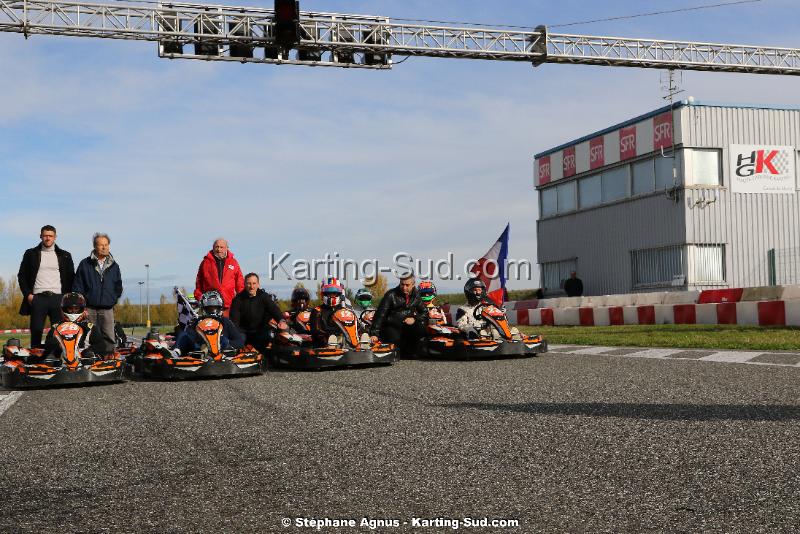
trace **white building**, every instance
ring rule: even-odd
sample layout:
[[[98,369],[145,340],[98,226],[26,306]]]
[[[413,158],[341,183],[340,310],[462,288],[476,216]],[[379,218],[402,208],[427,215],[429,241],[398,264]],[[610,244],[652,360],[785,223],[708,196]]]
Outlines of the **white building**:
[[[798,147],[800,143],[800,107],[775,108],[753,105],[727,105],[689,100],[662,108],[535,155],[535,186],[539,192],[540,216],[537,224],[538,253],[543,285],[548,293],[557,291],[573,269],[583,281],[586,295],[637,292],[666,288],[699,289],[800,283],[800,205],[797,188]]]

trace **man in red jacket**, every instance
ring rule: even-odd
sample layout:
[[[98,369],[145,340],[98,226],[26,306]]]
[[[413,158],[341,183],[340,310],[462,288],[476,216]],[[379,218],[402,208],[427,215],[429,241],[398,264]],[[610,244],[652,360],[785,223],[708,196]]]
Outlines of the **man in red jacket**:
[[[225,239],[219,238],[214,241],[212,248],[201,262],[196,280],[195,298],[199,300],[203,293],[212,290],[218,290],[222,296],[224,304],[224,313],[227,317],[234,296],[244,289],[244,281],[242,271],[237,261],[228,249],[228,244]]]

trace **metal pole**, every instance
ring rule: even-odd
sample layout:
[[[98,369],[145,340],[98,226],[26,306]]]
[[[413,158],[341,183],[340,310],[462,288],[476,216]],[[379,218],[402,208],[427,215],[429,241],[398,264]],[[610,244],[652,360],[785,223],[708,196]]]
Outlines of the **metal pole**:
[[[151,328],[150,303],[149,296],[150,296],[149,283],[150,265],[145,263],[146,271],[146,290],[147,312],[147,321],[146,326],[148,330]]]
[[[139,320],[140,325],[143,325],[143,308],[144,310],[142,295],[142,286],[144,285],[144,281],[140,281],[138,282],[139,288],[139,297],[140,322]]]

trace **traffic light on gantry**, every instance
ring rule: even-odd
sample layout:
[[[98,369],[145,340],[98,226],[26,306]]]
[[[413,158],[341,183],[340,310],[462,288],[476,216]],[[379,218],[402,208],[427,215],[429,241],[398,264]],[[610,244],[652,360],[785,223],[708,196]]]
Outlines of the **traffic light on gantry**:
[[[281,48],[285,50],[292,49],[300,42],[301,38],[300,15],[299,0],[275,0],[274,9],[275,18],[274,31],[274,35],[275,43]]]

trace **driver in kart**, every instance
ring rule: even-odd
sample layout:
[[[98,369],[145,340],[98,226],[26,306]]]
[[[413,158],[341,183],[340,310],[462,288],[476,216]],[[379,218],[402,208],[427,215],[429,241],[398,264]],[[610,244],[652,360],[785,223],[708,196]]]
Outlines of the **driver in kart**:
[[[48,332],[44,345],[44,353],[43,360],[48,354],[60,358],[62,350],[59,342],[55,337],[55,332],[59,325],[65,322],[71,322],[75,323],[81,327],[83,331],[77,345],[78,349],[82,351],[82,357],[93,357],[95,353],[91,345],[91,341],[97,341],[97,334],[93,332],[93,324],[89,322],[86,310],[86,301],[82,294],[74,292],[64,294],[61,300],[60,307],[62,319],[61,322],[54,324]]]
[[[177,341],[176,348],[183,354],[202,349],[204,342],[202,336],[196,330],[198,322],[209,317],[217,319],[222,324],[221,349],[241,349],[245,344],[245,337],[229,318],[223,316],[224,304],[222,297],[218,291],[213,290],[203,293],[199,301],[200,316],[191,320]]]
[[[472,338],[480,337],[480,332],[486,325],[484,320],[475,317],[475,312],[480,306],[491,303],[486,296],[486,287],[483,281],[477,278],[470,278],[465,285],[464,291],[467,301],[467,305],[459,307],[456,316],[456,325],[467,337]]]
[[[291,296],[291,306],[289,311],[285,313],[285,319],[291,328],[296,331],[305,331],[305,327],[297,322],[298,314],[309,310],[309,305],[311,300],[310,295],[307,289],[303,287],[297,287],[293,289]]]
[[[336,311],[342,308],[349,308],[346,304],[344,292],[344,288],[337,278],[331,277],[326,280],[321,287],[322,304],[312,309],[311,313],[310,322],[311,334],[314,346],[319,347],[327,346],[331,344],[332,339],[342,333],[340,329],[334,322],[333,316]]]
[[[425,324],[434,324],[445,325],[447,322],[447,317],[443,310],[438,305],[436,301],[437,291],[436,286],[430,281],[421,281],[418,287],[418,292],[425,310]]]
[[[373,305],[373,295],[368,289],[362,288],[357,291],[354,298],[357,305],[355,312],[359,319],[359,325],[361,330],[366,331],[369,329],[372,323],[376,309]]]

